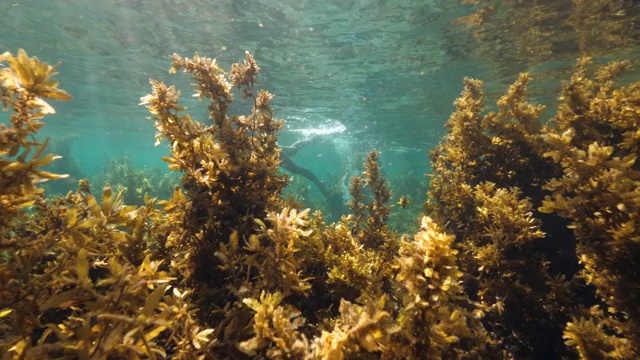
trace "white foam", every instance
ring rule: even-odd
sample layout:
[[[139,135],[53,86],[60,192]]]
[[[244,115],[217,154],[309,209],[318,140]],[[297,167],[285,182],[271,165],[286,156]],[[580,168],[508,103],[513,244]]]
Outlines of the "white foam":
[[[312,115],[292,115],[287,116],[287,119],[291,119],[296,125],[301,126],[314,124],[314,127],[308,127],[292,128],[290,121],[289,123],[288,132],[300,134],[301,138],[299,141],[309,140],[318,137],[325,137],[329,135],[342,134],[347,130],[346,126],[339,121],[334,119],[326,118],[320,121]],[[351,176],[354,176],[354,166],[352,156],[352,140],[350,136],[331,136],[322,140],[328,141],[332,144],[335,150],[341,157],[345,161],[342,165],[342,174],[339,186],[341,190],[344,201],[348,201],[350,197],[349,188]],[[302,112],[307,114],[307,111]]]
[[[317,127],[296,129],[292,129],[289,131],[293,132],[300,133],[304,139],[308,139],[313,138],[317,136],[323,136],[335,134],[342,133],[346,130],[346,127],[340,122],[336,120],[328,119],[327,118],[326,122]]]

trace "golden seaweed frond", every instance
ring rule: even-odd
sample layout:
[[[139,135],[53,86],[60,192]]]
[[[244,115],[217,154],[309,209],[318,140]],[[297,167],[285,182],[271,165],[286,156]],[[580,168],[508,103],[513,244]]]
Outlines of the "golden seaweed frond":
[[[24,208],[34,204],[43,191],[36,184],[49,180],[63,178],[68,175],[58,175],[40,169],[58,158],[53,154],[43,154],[49,141],[37,142],[34,136],[43,125],[39,120],[45,115],[56,111],[42,99],[70,100],[70,96],[64,91],[58,88],[58,82],[51,80],[56,66],[41,62],[37,57],[29,58],[26,52],[21,49],[16,57],[7,51],[0,55],[0,63],[7,62],[9,67],[0,69],[0,95],[4,111],[11,110],[9,127],[0,123],[0,194],[0,235],[4,238],[11,227],[10,223],[23,212]]]
[[[40,169],[57,158],[44,152],[47,141],[37,142],[42,116],[53,111],[43,99],[69,99],[51,78],[56,68],[20,52],[16,57],[6,52],[0,58],[10,66],[0,70],[0,93],[5,108],[11,111],[9,123],[0,125],[0,352],[7,358],[146,358],[205,359],[228,358],[373,359],[634,358],[640,353],[639,267],[640,251],[640,170],[637,159],[640,154],[640,82],[619,86],[615,81],[630,67],[628,62],[614,62],[593,72],[587,59],[579,60],[575,75],[564,84],[557,113],[547,125],[540,122],[544,107],[527,102],[528,74],[521,74],[497,101],[496,111],[484,113],[483,82],[468,78],[446,126],[448,133],[432,152],[433,172],[426,211],[417,234],[399,236],[387,226],[392,196],[375,150],[367,156],[362,174],[351,181],[351,213],[328,225],[320,213],[286,207],[280,196],[288,178],[278,172],[277,132],[282,126],[271,107],[272,93],[255,89],[259,67],[250,53],[227,74],[212,58],[173,56],[172,72],[183,70],[195,78],[195,96],[206,102],[210,121],[198,121],[184,112],[177,88],[151,79],[152,93],[142,98],[155,123],[157,140],[168,140],[170,151],[164,160],[183,176],[168,199],[159,201],[145,194],[139,204],[130,204],[116,177],[94,196],[87,180],[80,180],[77,191],[52,199],[45,198],[37,183],[60,177]],[[234,90],[251,102],[249,114],[229,115]],[[135,172],[125,166],[116,166],[124,178]],[[144,177],[128,187],[149,186]]]
[[[604,56],[614,53],[624,53],[633,49],[637,41],[637,30],[634,25],[638,20],[637,5],[632,1],[618,0],[540,0],[527,2],[512,0],[498,2],[483,0],[461,0],[461,4],[473,4],[466,7],[472,12],[461,16],[454,21],[468,26],[468,40],[471,44],[467,48],[471,58],[482,58],[501,73],[512,74],[547,63],[558,61],[569,61],[582,56]]]

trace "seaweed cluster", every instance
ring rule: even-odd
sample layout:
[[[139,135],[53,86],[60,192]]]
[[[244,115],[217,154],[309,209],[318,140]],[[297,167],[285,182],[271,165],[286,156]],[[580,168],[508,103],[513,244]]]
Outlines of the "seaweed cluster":
[[[449,132],[445,139],[431,154],[434,172],[425,211],[445,225],[445,229],[457,235],[462,257],[462,270],[471,276],[465,281],[468,295],[479,302],[488,314],[484,319],[486,329],[504,342],[507,351],[517,357],[552,357],[569,356],[565,344],[575,348],[582,358],[630,359],[637,357],[639,340],[637,328],[639,251],[640,247],[636,224],[638,213],[638,133],[640,88],[638,83],[616,89],[614,82],[629,66],[629,62],[615,62],[603,67],[592,78],[588,69],[589,60],[583,59],[578,63],[576,72],[563,88],[557,113],[544,127],[539,119],[544,109],[525,102],[528,75],[522,74],[497,104],[499,110],[482,115],[484,98],[481,81],[465,78],[465,88],[447,125]]]
[[[172,173],[168,173],[164,170],[159,168],[149,168],[145,166],[141,168],[136,168],[133,164],[130,158],[126,155],[106,159],[102,172],[95,175],[92,179],[91,183],[101,186],[108,183],[117,191],[123,190],[123,201],[127,204],[140,206],[145,204],[145,197],[146,195],[158,198],[167,198],[171,196],[173,192],[175,184],[179,181],[179,177]]]
[[[162,261],[152,260],[148,250],[157,222],[157,212],[151,198],[145,207],[126,206],[122,201],[122,192],[115,195],[108,184],[103,190],[100,201],[88,193],[88,182],[81,181],[77,191],[51,201],[44,200],[41,181],[64,177],[39,169],[56,158],[53,154],[43,155],[48,141],[38,142],[35,136],[43,124],[40,120],[54,110],[44,99],[69,100],[70,96],[51,78],[56,68],[20,50],[17,56],[7,53],[0,55],[0,60],[10,65],[0,70],[0,86],[4,110],[10,110],[10,125],[0,127],[0,167],[2,182],[0,189],[0,244],[3,257],[0,266],[0,350],[3,359],[46,358],[146,358],[168,357],[168,351],[177,358],[194,358],[201,354],[212,330],[198,326],[184,292],[174,285],[168,293],[168,283],[173,280],[162,266]]]
[[[47,165],[44,169],[53,173],[60,174],[68,174],[69,176],[58,181],[48,181],[43,184],[45,191],[49,197],[54,196],[60,196],[64,195],[70,191],[76,191],[78,180],[86,177],[79,161],[75,158],[72,146],[78,136],[77,134],[67,134],[63,136],[51,139],[49,151],[56,154],[56,160]]]
[[[1,95],[5,110],[10,110],[10,125],[1,127],[0,188],[0,358],[147,359],[406,359],[591,358],[629,359],[639,355],[638,310],[640,237],[637,230],[640,174],[636,161],[639,151],[640,83],[616,88],[614,81],[629,65],[625,61],[609,64],[590,77],[587,60],[580,61],[576,74],[565,84],[556,116],[546,126],[539,123],[544,107],[526,103],[527,74],[522,74],[497,104],[497,110],[485,114],[482,81],[468,79],[447,126],[450,132],[431,154],[434,172],[419,230],[413,236],[397,234],[389,225],[390,214],[403,209],[391,205],[393,195],[381,169],[377,150],[367,155],[361,175],[351,179],[349,213],[335,223],[326,223],[321,212],[298,208],[282,199],[288,176],[278,171],[280,160],[276,134],[282,125],[269,104],[274,95],[256,88],[259,68],[251,54],[225,73],[212,58],[173,56],[172,73],[181,71],[194,77],[196,96],[207,104],[209,119],[196,121],[180,106],[180,90],[151,79],[152,93],[142,98],[157,129],[157,142],[169,142],[168,167],[182,175],[170,198],[159,200],[145,194],[140,205],[126,203],[125,193],[106,183],[99,199],[91,193],[88,180],[81,180],[76,191],[48,200],[38,183],[62,177],[39,169],[57,158],[44,154],[46,143],[35,140],[43,117],[54,110],[43,99],[70,99],[52,78],[55,68],[20,51],[16,57],[6,52],[0,59],[10,64],[0,72]],[[247,115],[228,114],[236,93],[251,104]]]
[[[576,241],[576,254],[581,266],[579,276],[586,284],[594,288],[599,301],[589,308],[574,313],[565,330],[566,342],[577,349],[584,359],[604,353],[608,358],[635,358],[640,352],[640,229],[638,225],[640,218],[640,164],[636,161],[640,152],[640,82],[621,88],[614,88],[614,80],[631,65],[627,62],[616,62],[601,68],[592,79],[587,76],[587,60],[578,63],[578,71],[565,85],[558,113],[553,120],[557,132],[546,134],[545,139],[552,148],[546,155],[562,168],[562,175],[551,180],[543,188],[551,193],[545,197],[539,210],[544,213],[553,213],[568,220]]]
[[[638,41],[638,19],[640,15],[640,9],[635,1],[621,0],[536,0],[532,1],[502,0],[461,0],[460,2],[474,5],[475,11],[471,14],[457,19],[458,23],[466,24],[473,32],[470,36],[477,46],[471,48],[478,52],[473,57],[491,59],[504,72],[514,69],[528,68],[549,60],[572,60],[579,56],[601,56],[622,50]]]
[[[462,270],[470,276],[466,283],[470,296],[479,301],[487,312],[487,328],[501,338],[508,350],[518,356],[531,352],[539,357],[544,354],[557,356],[548,347],[554,343],[538,334],[556,334],[554,340],[562,350],[561,332],[562,324],[551,320],[556,314],[552,312],[556,304],[547,305],[547,297],[551,290],[546,284],[553,280],[542,251],[535,251],[543,246],[545,235],[538,218],[533,216],[535,196],[540,197],[536,188],[555,175],[552,163],[543,157],[547,147],[540,139],[542,128],[537,120],[544,108],[525,103],[526,86],[530,78],[523,73],[498,102],[498,110],[483,116],[484,100],[481,81],[467,78],[462,96],[455,102],[456,110],[446,124],[449,132],[444,141],[431,152],[433,174],[425,211],[458,237],[462,260]]]
[[[259,68],[251,55],[247,53],[247,61],[234,65],[228,79],[213,59],[197,56],[191,59],[174,56],[172,69],[174,73],[181,69],[191,74],[198,85],[196,95],[201,99],[209,99],[209,116],[213,124],[206,126],[179,112],[185,109],[178,104],[180,92],[174,87],[152,80],[153,93],[143,98],[142,102],[150,111],[158,132],[158,144],[164,136],[170,144],[172,154],[164,159],[172,170],[181,171],[184,194],[177,187],[172,200],[163,205],[169,220],[176,224],[167,235],[166,246],[183,255],[180,259],[174,259],[176,269],[196,288],[203,303],[201,308],[214,323],[225,317],[230,322],[220,324],[219,335],[225,327],[243,329],[248,319],[241,300],[248,296],[259,296],[262,290],[278,290],[281,283],[290,283],[289,291],[302,291],[306,286],[296,270],[295,249],[293,243],[296,226],[306,214],[282,209],[280,195],[288,178],[278,173],[279,155],[276,133],[283,123],[274,118],[269,103],[273,96],[262,89],[256,96],[253,90]],[[228,115],[227,111],[233,99],[231,91],[234,86],[238,87],[245,99],[250,99],[253,105],[249,116]],[[261,270],[274,272],[259,280],[264,287],[253,289],[245,284],[245,279],[253,280]],[[281,233],[269,232],[263,221],[280,226]],[[282,246],[277,253],[267,254],[263,250],[277,244]],[[235,339],[243,335],[239,331],[226,330],[228,337]],[[278,266],[277,262],[290,257],[291,263],[287,268]],[[237,308],[231,307],[235,300],[239,300]],[[237,316],[228,312],[241,312]]]
[[[427,284],[422,273],[413,267],[410,250],[400,253],[402,241],[387,226],[391,195],[378,163],[378,152],[372,152],[367,159],[363,175],[352,180],[353,216],[346,216],[337,224],[326,225],[318,212],[310,219],[308,210],[285,207],[280,197],[287,178],[277,172],[279,162],[276,132],[283,122],[274,119],[269,102],[273,96],[262,89],[255,94],[254,86],[259,68],[249,53],[242,64],[234,64],[228,77],[213,60],[197,56],[191,59],[174,56],[172,73],[181,69],[193,76],[197,83],[196,95],[209,101],[211,125],[205,126],[180,112],[177,89],[151,81],[154,93],[142,99],[153,115],[159,137],[169,140],[172,151],[166,160],[171,168],[182,172],[183,193],[177,189],[172,200],[163,203],[168,221],[173,224],[162,247],[172,254],[173,270],[194,289],[192,300],[198,305],[200,318],[216,333],[215,352],[225,357],[321,358],[338,359],[365,353],[420,357],[423,350],[414,350],[417,343],[436,354],[470,354],[483,351],[484,347],[456,347],[456,339],[474,339],[483,344],[489,341],[467,327],[469,322],[478,323],[481,312],[466,312],[472,305],[463,299],[447,300],[462,294],[457,284],[460,273],[449,267],[455,252],[449,251],[450,237],[434,250],[425,243],[423,251],[436,262],[442,257],[445,264],[434,269],[433,277],[442,280],[442,285]],[[254,104],[248,116],[227,115],[233,87]],[[442,236],[435,225],[425,219],[425,230],[418,237],[426,242],[432,237]],[[423,291],[426,301],[417,303],[413,292],[400,299],[409,281],[417,282],[408,291]],[[432,335],[416,339],[414,334],[422,325],[432,328]],[[401,263],[408,269],[401,276],[395,270]],[[406,314],[394,317],[394,313],[406,308]]]

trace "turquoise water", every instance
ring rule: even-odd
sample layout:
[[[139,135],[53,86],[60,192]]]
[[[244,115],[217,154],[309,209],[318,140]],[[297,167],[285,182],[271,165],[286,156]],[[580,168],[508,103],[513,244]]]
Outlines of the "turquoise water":
[[[190,98],[189,76],[167,74],[173,52],[187,57],[196,53],[215,58],[226,70],[249,50],[261,67],[260,86],[277,95],[273,103],[276,116],[286,120],[279,142],[285,146],[301,139],[314,139],[293,158],[296,163],[311,170],[324,182],[346,194],[348,177],[358,174],[366,153],[375,148],[382,152],[382,167],[399,195],[417,184],[424,184],[423,174],[429,172],[428,152],[443,138],[445,123],[453,109],[453,101],[461,91],[463,77],[468,76],[485,80],[489,105],[523,71],[532,71],[531,100],[553,106],[562,81],[569,75],[576,57],[593,54],[599,60],[624,58],[634,60],[638,53],[638,2],[619,2],[624,9],[605,9],[613,13],[611,20],[630,21],[627,40],[618,44],[609,39],[605,50],[598,41],[583,42],[587,36],[595,36],[591,27],[575,27],[576,5],[571,1],[536,1],[536,6],[546,6],[553,16],[535,23],[501,26],[532,10],[513,1],[399,0],[392,1],[342,0],[313,1],[309,0],[102,0],[3,0],[0,4],[0,51],[16,52],[20,48],[51,63],[60,62],[58,81],[74,98],[68,103],[54,103],[58,113],[47,118],[43,134],[52,138],[52,146],[63,141],[82,172],[71,177],[91,177],[102,171],[106,159],[127,155],[135,166],[165,167],[160,158],[168,152],[165,145],[154,147],[154,127],[145,108],[138,105],[140,97],[150,92],[149,77],[180,85],[184,100],[191,113],[206,123],[203,105]],[[491,6],[493,15],[479,28],[459,20]],[[519,43],[511,34],[533,24],[539,26]],[[542,53],[536,48],[527,51],[527,41],[534,47],[538,38],[553,43]],[[478,31],[497,34],[479,39]],[[414,189],[415,194],[423,194],[426,189]],[[233,110],[242,111],[241,103]]]

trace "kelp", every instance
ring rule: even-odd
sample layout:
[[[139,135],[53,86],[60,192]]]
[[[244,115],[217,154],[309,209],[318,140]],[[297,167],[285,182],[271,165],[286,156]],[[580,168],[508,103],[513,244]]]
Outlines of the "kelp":
[[[193,319],[192,307],[178,288],[169,284],[174,279],[162,267],[162,261],[153,260],[148,252],[147,243],[155,226],[151,220],[156,211],[150,198],[146,207],[126,206],[122,201],[122,192],[115,194],[107,183],[99,200],[89,193],[89,182],[81,181],[78,191],[51,201],[44,200],[42,189],[37,186],[43,180],[63,177],[38,169],[56,158],[53,154],[43,155],[47,142],[38,142],[35,137],[42,124],[39,120],[54,109],[43,99],[69,100],[70,96],[51,79],[55,68],[20,50],[17,57],[9,53],[2,54],[0,60],[9,62],[9,67],[1,70],[0,83],[5,110],[11,110],[9,127],[1,127],[2,151],[2,178],[1,239],[4,256],[0,265],[0,314],[2,333],[0,348],[3,359],[43,358],[151,358],[166,357],[169,351],[177,358],[198,358],[210,342],[210,329],[202,328]],[[33,211],[25,212],[25,206],[32,206]]]
[[[576,253],[581,265],[580,278],[593,287],[601,303],[597,303],[588,311],[579,312],[567,326],[565,333],[567,343],[577,348],[583,359],[592,355],[594,344],[604,358],[620,359],[636,357],[640,351],[639,312],[640,292],[640,233],[637,225],[640,220],[640,167],[636,161],[639,154],[640,84],[636,83],[620,88],[614,88],[614,82],[629,66],[629,62],[614,62],[601,68],[592,79],[587,73],[589,60],[580,61],[576,74],[564,85],[558,115],[551,120],[559,132],[547,134],[546,139],[553,147],[545,154],[562,168],[562,175],[550,181],[543,187],[551,193],[546,196],[540,208],[541,212],[554,213],[568,220],[577,242]]]
[[[538,249],[544,246],[545,236],[539,220],[532,216],[533,203],[525,196],[536,196],[536,184],[540,185],[555,173],[552,164],[543,157],[547,147],[540,139],[542,127],[537,121],[544,108],[525,103],[526,86],[530,78],[523,73],[498,102],[498,110],[483,115],[484,99],[481,80],[464,79],[465,87],[460,98],[455,101],[456,110],[446,124],[449,131],[445,138],[431,153],[433,175],[425,209],[427,213],[458,236],[458,247],[461,252],[463,271],[469,275],[465,281],[468,293],[473,299],[477,299],[487,313],[485,326],[503,340],[506,349],[518,357],[538,350],[543,355],[551,342],[538,336],[540,332],[560,334],[562,326],[550,320],[556,314],[548,313],[544,305],[550,289],[544,284],[553,278],[546,267],[544,253]],[[556,335],[556,348],[563,348],[561,340]]]
[[[581,56],[605,56],[613,53],[622,54],[638,41],[638,22],[640,10],[635,2],[626,0],[535,0],[526,2],[514,0],[461,0],[460,3],[473,3],[472,13],[456,19],[455,23],[464,24],[470,29],[468,41],[473,42],[475,46],[469,46],[472,57],[487,59],[499,69],[501,73],[528,69],[547,61],[561,60],[570,61]]]
[[[399,331],[393,336],[390,350],[395,358],[419,359],[424,358],[444,359],[451,358],[493,358],[500,355],[490,352],[493,345],[480,320],[484,317],[483,311],[475,306],[463,295],[462,280],[463,273],[459,269],[457,263],[457,250],[453,247],[455,237],[444,233],[432,219],[423,216],[420,230],[411,241],[406,236],[401,243],[398,261],[399,270],[397,277],[401,290],[403,306],[398,317]]]
[[[197,290],[194,298],[200,305],[202,320],[217,330],[217,351],[231,357],[248,356],[334,358],[366,352],[393,357],[391,338],[402,328],[392,314],[395,307],[402,304],[384,301],[400,286],[390,279],[395,272],[395,257],[399,250],[399,239],[387,226],[391,195],[378,163],[378,153],[374,151],[368,156],[362,177],[354,177],[352,188],[354,216],[345,216],[339,224],[325,225],[318,213],[313,220],[308,219],[309,210],[287,209],[277,197],[285,183],[277,172],[278,152],[275,147],[276,133],[282,123],[275,120],[268,104],[271,96],[262,89],[255,96],[253,88],[259,68],[249,53],[246,62],[233,65],[228,79],[212,59],[197,57],[188,60],[175,55],[172,72],[182,68],[195,75],[197,97],[208,98],[212,125],[204,126],[187,115],[181,115],[176,88],[152,81],[154,93],[142,99],[152,114],[160,136],[170,141],[172,152],[166,159],[171,169],[182,171],[184,192],[177,188],[172,200],[163,203],[167,215],[176,226],[167,239],[166,247],[180,255],[172,261],[174,267]],[[226,113],[233,98],[230,89],[236,84],[244,97],[253,100],[253,112],[247,116],[230,116]],[[444,324],[434,327],[433,336],[443,338],[450,327]],[[304,315],[314,316],[314,323],[327,322],[315,330],[310,328]],[[453,312],[457,325],[467,324],[460,312]],[[332,308],[340,310],[339,318],[331,320]],[[446,341],[448,347],[457,347],[455,337]],[[393,341],[406,338],[413,332],[408,330]],[[365,313],[370,317],[371,324],[360,322]],[[370,196],[362,191],[365,184],[371,190]],[[452,287],[452,294],[460,295],[460,288]],[[310,302],[312,294],[318,294],[319,298]],[[434,296],[431,304],[438,303],[438,296]],[[415,319],[418,324],[431,321]]]
[[[379,153],[373,150],[365,160],[362,173],[351,180],[349,210],[337,223],[327,223],[320,212],[292,207],[281,199],[288,175],[279,172],[278,130],[282,127],[269,103],[273,95],[256,87],[259,68],[250,52],[227,73],[212,58],[173,56],[172,73],[181,70],[193,76],[196,96],[207,104],[209,118],[198,121],[186,113],[175,87],[151,79],[152,93],[142,98],[157,129],[156,140],[169,142],[168,167],[182,175],[169,198],[161,200],[142,194],[141,204],[128,204],[123,190],[107,184],[94,196],[88,179],[79,180],[78,189],[60,197],[46,198],[38,183],[63,177],[40,169],[57,158],[44,152],[47,142],[36,141],[42,118],[54,109],[43,99],[70,99],[51,78],[55,68],[19,51],[17,58],[8,52],[0,56],[10,66],[0,70],[3,107],[11,111],[9,124],[0,128],[0,235],[2,255],[0,268],[0,351],[3,359],[45,358],[110,359],[362,359],[635,358],[638,354],[638,214],[640,83],[617,87],[615,81],[630,65],[624,61],[608,64],[591,77],[587,60],[580,61],[575,75],[564,85],[557,113],[547,125],[540,122],[544,107],[526,102],[527,74],[521,74],[491,112],[485,113],[482,81],[465,78],[463,91],[446,126],[449,132],[432,152],[433,172],[420,230],[412,236],[396,234],[388,224],[391,212],[405,209],[391,205],[393,195],[379,164]],[[252,105],[247,115],[228,115],[235,91]],[[133,188],[145,185],[143,180],[123,173],[122,180]]]
[[[263,219],[269,211],[279,210],[279,196],[286,183],[286,177],[278,174],[279,154],[276,143],[276,132],[283,124],[274,118],[269,103],[273,96],[262,89],[257,95],[252,92],[259,68],[248,53],[244,64],[235,64],[229,81],[213,59],[196,56],[191,60],[174,55],[171,71],[176,72],[181,69],[192,74],[197,83],[196,95],[200,100],[209,99],[209,116],[214,124],[206,126],[187,115],[181,115],[180,111],[185,110],[178,103],[180,93],[174,87],[152,80],[153,93],[143,98],[142,102],[150,111],[157,130],[157,145],[164,136],[171,147],[171,155],[165,158],[171,170],[183,172],[182,182],[186,195],[190,201],[186,215],[191,221],[180,235],[180,243],[195,251],[190,257],[194,273],[205,273],[204,268],[210,268],[215,261],[213,254],[218,249],[221,239],[228,239],[235,230],[242,237],[249,237],[257,227],[255,219]],[[253,112],[248,116],[228,116],[226,112],[232,100],[231,89],[235,85],[243,92],[243,96],[253,101]]]
[[[481,115],[484,97],[478,80],[465,79],[465,88],[447,125],[450,131],[443,142],[431,153],[435,171],[425,211],[459,236],[458,247],[462,252],[463,270],[469,275],[465,291],[473,299],[477,299],[486,311],[485,328],[503,341],[505,353],[518,357],[548,357],[569,356],[565,343],[576,350],[580,358],[601,358],[624,359],[637,357],[638,251],[637,230],[638,148],[639,84],[635,83],[624,87],[615,87],[615,81],[629,66],[629,62],[614,62],[602,67],[592,78],[587,68],[589,59],[581,59],[575,73],[563,88],[557,113],[547,125],[540,122],[542,108],[525,102],[525,86],[529,76],[523,73],[498,103],[498,111]]]
[[[277,131],[282,125],[282,120],[276,120],[269,102],[274,97],[264,90],[253,92],[259,68],[248,52],[245,62],[232,65],[231,73],[227,76],[214,60],[196,55],[191,59],[173,55],[172,73],[182,70],[191,74],[196,82],[195,95],[201,100],[208,99],[209,118],[213,124],[206,126],[181,112],[186,109],[179,105],[179,90],[151,79],[153,93],[143,98],[141,103],[149,109],[158,132],[157,144],[164,138],[170,143],[171,155],[164,158],[171,170],[182,172],[182,191],[177,188],[172,200],[163,203],[169,221],[175,224],[169,231],[165,247],[182,255],[173,260],[175,269],[196,289],[195,298],[201,305],[201,316],[215,328],[224,350],[233,354],[250,333],[251,310],[242,301],[246,298],[258,298],[263,291],[279,292],[285,296],[295,293],[304,293],[309,289],[300,268],[296,238],[307,233],[304,227],[307,211],[287,210],[279,197],[287,181],[287,177],[278,173],[279,153],[277,146]],[[232,87],[237,87],[245,99],[250,99],[253,105],[250,115],[228,115],[227,111],[233,99]]]
[[[0,63],[7,62],[9,67],[0,69],[0,95],[4,111],[11,110],[8,126],[0,123],[0,176],[0,187],[2,191],[0,214],[0,228],[2,237],[7,236],[12,223],[16,217],[23,213],[22,209],[33,204],[42,192],[34,184],[47,180],[63,178],[67,175],[58,175],[39,169],[57,158],[52,154],[44,154],[48,141],[38,142],[32,138],[43,125],[40,121],[45,115],[56,112],[44,99],[68,100],[72,98],[64,91],[57,88],[58,83],[52,80],[56,66],[41,62],[37,57],[29,58],[25,51],[20,50],[16,57],[7,52],[0,55]]]
[[[156,167],[152,168],[146,166],[140,167],[135,167],[131,159],[128,155],[116,156],[118,157],[107,158],[101,172],[92,177],[91,182],[98,186],[103,186],[108,183],[117,191],[123,190],[123,199],[126,204],[141,206],[145,204],[145,196],[160,198],[166,198],[170,197],[174,189],[175,184],[179,182],[179,176],[174,173],[168,173],[162,169]]]

